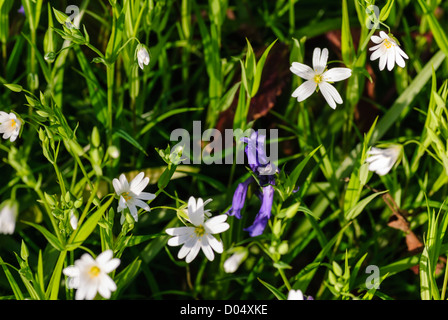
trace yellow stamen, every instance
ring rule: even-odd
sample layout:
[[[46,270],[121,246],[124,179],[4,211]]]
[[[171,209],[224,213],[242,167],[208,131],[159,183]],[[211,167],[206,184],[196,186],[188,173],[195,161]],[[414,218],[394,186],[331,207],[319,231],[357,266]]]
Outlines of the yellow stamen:
[[[314,82],[315,80],[316,84],[320,84],[318,83],[322,82],[323,79],[321,78],[323,78],[322,75],[318,75],[320,74],[314,76]]]
[[[15,128],[16,124],[16,121],[13,119],[11,119],[11,128]]]
[[[128,201],[132,199],[132,198],[129,193],[130,192],[125,192],[120,195],[126,200],[124,201]]]
[[[391,42],[387,39],[385,39],[383,43],[386,48],[389,49],[393,46],[393,43]]]
[[[88,273],[91,278],[95,278],[99,276],[100,272],[100,269],[96,266],[92,266],[94,267],[91,267]]]
[[[196,236],[200,238],[204,236],[205,232],[205,229],[203,225],[200,225],[196,227],[194,233],[195,231]]]

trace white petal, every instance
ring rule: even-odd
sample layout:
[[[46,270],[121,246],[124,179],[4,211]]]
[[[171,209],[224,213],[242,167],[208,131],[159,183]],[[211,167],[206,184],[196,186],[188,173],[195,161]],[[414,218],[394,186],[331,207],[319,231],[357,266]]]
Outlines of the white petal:
[[[328,49],[326,48],[325,48],[321,50],[320,67],[323,69],[318,73],[323,73],[326,67],[328,59],[329,53]]]
[[[312,61],[313,65],[313,68],[316,73],[320,74],[322,72],[317,72],[318,67],[320,67],[320,66],[321,48],[315,48],[313,52],[313,57]]]
[[[87,288],[88,287],[82,286],[78,288],[75,295],[75,299],[77,300],[81,300],[85,299],[86,295]]]
[[[138,211],[135,205],[128,205],[128,207],[132,216],[137,223],[138,221]]]
[[[187,242],[193,236],[194,232],[194,229],[191,233],[187,233],[179,236],[175,236],[175,237],[169,239],[167,243],[170,246],[178,246],[183,244]]]
[[[127,206],[127,203],[125,199],[121,196],[120,195],[119,204],[117,210],[118,212],[122,212]]]
[[[97,293],[97,287],[95,286],[87,286],[86,288],[85,299],[89,300],[93,300],[95,297]]]
[[[146,201],[153,200],[156,198],[156,195],[151,193],[143,192],[142,192],[135,198]]]
[[[209,244],[213,249],[214,251],[218,253],[222,253],[224,249],[223,247],[223,243],[215,238],[214,236],[208,234],[204,236],[206,236]]]
[[[130,190],[134,192],[137,196],[138,195],[145,189],[149,182],[149,178],[147,177],[146,176],[143,180],[144,175],[142,171],[142,173],[138,175],[140,176],[138,180],[137,181],[133,180],[130,185]]]
[[[371,37],[371,41],[375,43],[376,44],[380,44],[383,40],[381,37],[374,35]]]
[[[204,216],[203,201],[201,198],[198,198],[197,203],[194,197],[190,197],[188,204],[188,213],[190,221],[190,222],[196,226],[203,224],[204,220]]]
[[[144,176],[144,172],[141,172],[134,177],[134,178],[130,183],[130,188],[134,187],[133,186],[137,185],[143,180]]]
[[[195,244],[197,242],[197,238],[195,237],[191,237],[181,248],[178,253],[177,257],[180,259],[181,259],[185,258],[188,253],[189,253],[191,249]]]
[[[406,67],[405,66],[405,62],[402,56],[400,55],[399,50],[395,50],[395,56],[396,64],[402,68]]]
[[[113,251],[111,250],[106,250],[97,256],[96,261],[96,262],[100,264],[104,264],[111,259],[112,259],[113,255]]]
[[[10,118],[8,114],[6,112],[0,111],[0,123],[2,123],[8,121]]]
[[[387,50],[382,44],[378,49],[371,54],[370,59],[372,61],[376,60],[377,59],[386,54],[387,54],[386,50]]]
[[[371,163],[374,162],[383,158],[383,156],[381,155],[372,155],[374,156],[370,156],[365,160],[367,163]]]
[[[372,155],[379,154],[383,154],[383,149],[377,148],[376,147],[372,147],[367,153],[368,154],[374,154]]]
[[[146,211],[150,211],[150,208],[148,204],[138,199],[135,199],[134,202],[135,206],[139,207]]]
[[[120,264],[121,263],[120,259],[116,258],[113,258],[104,265],[103,266],[103,270],[105,273],[109,273],[116,269]]]
[[[165,230],[166,233],[172,236],[179,236],[187,234],[191,234],[190,235],[194,233],[195,228],[191,227],[178,227],[174,228],[169,228]]]
[[[379,68],[381,71],[384,70],[385,67],[387,62],[387,54],[384,54],[380,56],[379,67]]]
[[[292,93],[292,97],[293,97],[297,98],[298,102],[304,101],[306,99],[313,94],[316,89],[317,85],[315,81],[311,80],[308,80],[303,83]]]
[[[341,104],[343,103],[343,101],[337,90],[330,84],[326,82],[322,82],[318,85],[324,97],[329,105],[334,109],[336,108],[336,103]]]
[[[392,48],[388,50],[387,57],[387,67],[389,71],[391,71],[395,65],[395,50],[396,49]]]
[[[370,51],[374,51],[382,47],[384,47],[384,46],[381,42],[381,44],[376,45],[369,48]]]
[[[17,139],[18,135],[18,134],[17,132],[13,132],[10,137],[10,141],[13,142]]]
[[[318,74],[322,74],[325,70],[328,59],[328,57],[329,53],[327,47],[322,50],[319,48],[315,48],[313,54],[313,67],[314,71]]]
[[[315,74],[314,70],[308,66],[304,64],[296,62],[293,62],[291,68],[290,66],[290,71],[300,77],[306,80],[309,80],[313,78]]]
[[[408,56],[397,44],[396,49],[403,58],[408,59],[410,58]]]
[[[214,259],[214,253],[211,247],[208,243],[208,241],[206,237],[204,237],[202,241],[203,242],[201,246],[202,251],[209,261],[213,261]]]
[[[324,73],[323,76],[325,81],[333,82],[340,81],[344,80],[348,78],[352,75],[352,70],[348,68],[332,68]]]
[[[206,227],[208,232],[212,234],[222,233],[230,228],[230,226],[228,223],[224,222],[227,218],[227,214],[223,214],[212,218],[206,221],[205,223],[205,227]]]
[[[79,276],[79,268],[75,266],[71,265],[63,269],[63,274],[69,277],[75,277]]]
[[[201,248],[201,245],[199,241],[196,241],[194,245],[191,249],[186,257],[186,262],[189,263],[194,260],[198,253]]]
[[[107,276],[102,279],[101,285],[99,285],[98,290],[98,292],[103,298],[108,299],[111,297],[111,292],[116,290],[116,285],[112,279],[108,276]]]
[[[12,131],[8,131],[3,134],[3,139],[5,139],[5,140],[10,138],[13,133]]]
[[[120,184],[121,182],[122,190],[126,190],[126,191],[130,190],[129,188],[129,184],[127,180],[125,175],[123,174],[121,174],[119,178]]]
[[[390,39],[388,35],[383,31],[380,31],[380,37],[383,39],[388,39],[389,40]]]
[[[118,179],[114,178],[112,182],[114,189],[117,195],[120,195],[122,192],[122,188],[121,184]]]

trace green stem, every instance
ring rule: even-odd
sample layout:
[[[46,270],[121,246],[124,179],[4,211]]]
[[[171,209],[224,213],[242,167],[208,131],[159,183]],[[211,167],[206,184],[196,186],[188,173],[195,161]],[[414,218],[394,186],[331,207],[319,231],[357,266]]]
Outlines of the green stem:
[[[108,123],[108,141],[110,147],[112,145],[113,117],[113,101],[114,79],[114,73],[115,63],[112,63],[108,65],[107,70],[107,100],[108,116],[109,116]]]
[[[287,287],[288,291],[292,289],[292,288],[283,270],[279,268],[278,270],[284,282],[286,287]]]
[[[444,277],[443,286],[441,294],[441,300],[445,300],[445,296],[447,287],[448,277],[448,264],[446,264],[445,274]]]
[[[60,240],[62,243],[61,235],[58,228],[58,224],[57,224],[55,219],[52,213],[52,211],[47,202],[45,197],[43,193],[40,189],[35,189],[35,190],[42,202],[47,212],[48,216],[50,220],[55,233],[59,241]]]

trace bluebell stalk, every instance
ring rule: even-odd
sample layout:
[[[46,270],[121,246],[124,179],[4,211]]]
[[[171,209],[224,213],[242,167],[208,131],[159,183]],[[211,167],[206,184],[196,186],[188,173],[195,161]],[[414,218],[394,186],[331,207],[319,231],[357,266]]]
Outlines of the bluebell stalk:
[[[265,150],[265,142],[266,136],[262,135],[258,135],[258,132],[253,132],[249,138],[244,137],[240,140],[246,143],[245,152],[248,158],[249,166],[256,176],[261,187],[257,194],[261,202],[261,207],[252,225],[244,230],[249,232],[250,237],[254,237],[262,234],[270,218],[274,197],[275,173],[277,170],[274,164],[270,163],[267,158]],[[233,197],[232,206],[226,214],[236,217],[241,220],[241,210],[243,209],[246,198],[248,186],[256,180],[251,176],[243,182],[238,184]]]

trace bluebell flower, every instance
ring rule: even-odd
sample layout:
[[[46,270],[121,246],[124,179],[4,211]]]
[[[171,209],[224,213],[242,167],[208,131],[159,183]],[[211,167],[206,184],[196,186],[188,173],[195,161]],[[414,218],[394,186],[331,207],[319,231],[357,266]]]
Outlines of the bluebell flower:
[[[18,9],[18,11],[17,12],[25,16],[25,11],[23,5]]]
[[[260,198],[261,204],[260,210],[256,216],[252,225],[244,230],[249,232],[250,237],[254,237],[262,234],[270,218],[274,196],[275,174],[277,170],[276,166],[268,160],[265,150],[265,144],[266,136],[257,134],[259,132],[253,132],[250,137],[244,137],[240,140],[246,143],[245,152],[247,156],[250,169],[253,171],[262,189],[257,191],[257,196]],[[236,189],[233,197],[232,206],[226,214],[241,218],[241,210],[243,209],[246,198],[248,186],[256,180],[251,176],[243,182],[239,183]]]

